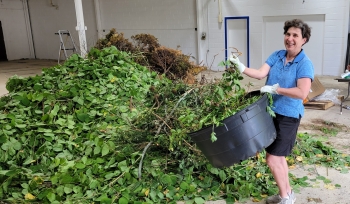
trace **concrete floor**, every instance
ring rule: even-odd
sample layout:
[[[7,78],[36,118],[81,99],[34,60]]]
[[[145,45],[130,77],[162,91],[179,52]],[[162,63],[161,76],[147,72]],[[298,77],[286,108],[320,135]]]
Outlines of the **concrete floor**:
[[[57,65],[57,60],[14,60],[12,61],[0,61],[0,96],[1,96],[8,93],[6,89],[6,83],[9,78],[14,75],[25,77],[39,75],[41,74],[43,68],[53,67],[51,66]]]
[[[349,188],[350,178],[349,174],[341,174],[337,171],[318,167],[318,173],[330,179],[335,183],[342,185],[342,188],[330,191],[322,188],[318,189],[308,188],[303,189],[300,193],[297,194],[298,199],[297,203],[309,203],[309,197],[316,197],[322,199],[322,203],[349,203],[348,200],[350,193]],[[16,61],[0,62],[0,97],[8,93],[5,87],[7,81],[11,76],[16,75],[25,77],[41,74],[42,68],[48,68],[57,65],[57,60],[14,60]],[[332,122],[343,124],[350,127],[350,110],[344,109],[342,114],[340,114],[340,105],[336,105],[326,110],[305,109],[305,115],[302,119],[301,123],[310,123],[314,119],[321,119]],[[344,95],[345,97],[348,93],[348,83],[340,82],[334,79],[339,77],[335,76],[317,76],[322,84],[327,89],[339,89],[339,95]],[[264,85],[265,80],[257,80],[247,77],[242,81],[242,85],[252,84],[251,85],[249,90],[257,90]],[[221,77],[222,72],[204,71],[197,76],[199,79],[203,74],[207,80],[210,80]],[[310,174],[309,173],[304,166],[291,171],[294,175],[301,176]],[[350,147],[349,133],[345,133],[342,136],[343,142],[347,143]],[[211,202],[207,202],[207,204],[211,203],[214,204],[223,204],[227,202],[221,200],[219,201]],[[350,101],[345,101],[344,104],[350,106]],[[255,202],[247,201],[246,204],[252,204]],[[257,203],[260,204],[265,203],[262,201]]]

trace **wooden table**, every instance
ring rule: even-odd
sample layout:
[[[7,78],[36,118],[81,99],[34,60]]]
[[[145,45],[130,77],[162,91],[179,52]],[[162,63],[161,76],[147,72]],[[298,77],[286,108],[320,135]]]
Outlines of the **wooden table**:
[[[350,92],[350,79],[336,78],[338,79],[334,79],[339,81],[337,82],[347,82],[348,84],[348,92],[346,97],[342,100],[341,99],[340,110],[340,114],[342,114],[342,107],[343,107],[342,103],[348,99]]]

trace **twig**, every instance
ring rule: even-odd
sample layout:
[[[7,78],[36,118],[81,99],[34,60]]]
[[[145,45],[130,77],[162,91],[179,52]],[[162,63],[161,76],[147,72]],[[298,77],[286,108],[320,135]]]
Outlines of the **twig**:
[[[166,118],[163,122],[159,127],[156,133],[156,137],[159,134],[162,128],[166,123],[166,122],[170,117],[178,106],[183,99],[193,90],[195,89],[193,88],[184,93],[182,97],[179,100],[172,111],[171,112]],[[139,165],[138,173],[138,177],[140,181],[141,179],[141,175],[142,163],[147,150],[152,143],[153,142],[149,142],[145,148],[144,148]]]
[[[163,124],[164,122],[166,126],[170,129],[172,129],[166,122],[165,120],[156,114],[152,112],[152,114],[156,116],[158,118],[163,121]]]
[[[181,97],[177,103],[174,108],[168,116],[167,114],[167,117],[164,121],[159,127],[157,133],[156,131],[156,135],[158,135],[161,129],[165,123],[165,121],[166,121],[171,117],[175,110],[183,99],[192,91],[195,89],[193,88],[184,93],[182,99]]]
[[[142,154],[141,159],[139,164],[138,175],[139,180],[141,180],[141,175],[142,163],[147,150],[152,143],[153,142],[149,142],[145,148],[144,149]]]
[[[226,49],[222,49],[222,50],[213,56],[213,58],[212,62],[210,66],[210,70],[215,60],[215,57],[221,53],[222,51],[226,51]],[[234,47],[228,47],[231,49],[235,49],[236,51],[230,53],[238,53],[238,55],[236,55],[237,57],[241,55],[242,53],[238,51],[238,49]]]
[[[183,140],[187,146],[188,146],[194,151],[198,153],[200,153],[202,152],[196,149],[185,140]]]

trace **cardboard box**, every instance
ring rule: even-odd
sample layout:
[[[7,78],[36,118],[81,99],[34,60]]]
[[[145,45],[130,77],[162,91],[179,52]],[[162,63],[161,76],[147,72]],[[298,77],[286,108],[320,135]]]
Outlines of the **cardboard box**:
[[[305,103],[305,101],[309,101],[315,97],[318,96],[324,92],[325,90],[324,86],[323,86],[317,77],[314,77],[314,81],[312,82],[310,92],[307,97],[304,101]]]

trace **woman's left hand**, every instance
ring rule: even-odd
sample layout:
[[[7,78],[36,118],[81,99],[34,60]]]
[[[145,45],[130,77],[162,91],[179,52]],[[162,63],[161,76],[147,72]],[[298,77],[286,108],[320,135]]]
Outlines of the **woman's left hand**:
[[[264,86],[260,89],[261,93],[265,93],[265,92],[273,94],[278,94],[277,89],[280,87],[278,83],[276,84],[272,85],[274,86],[266,85]]]

